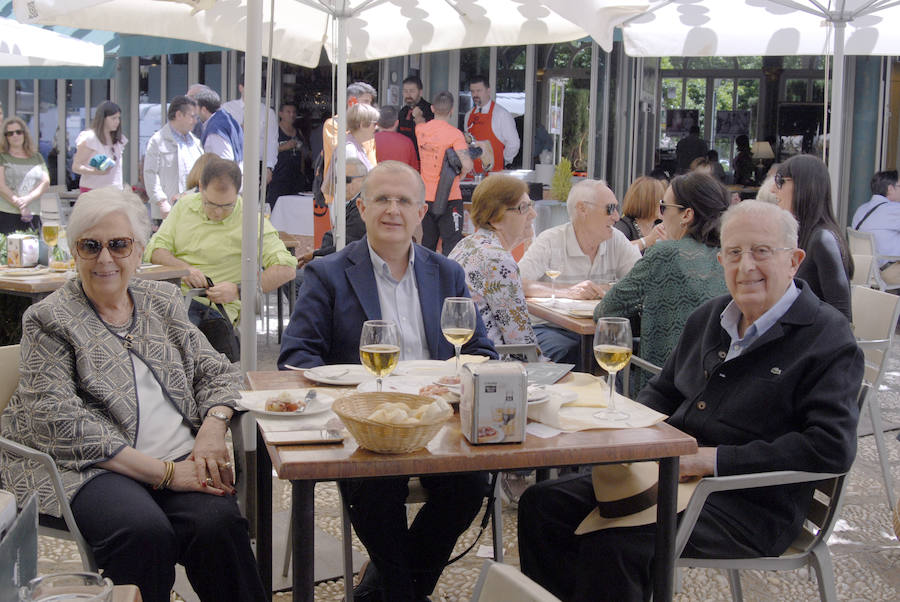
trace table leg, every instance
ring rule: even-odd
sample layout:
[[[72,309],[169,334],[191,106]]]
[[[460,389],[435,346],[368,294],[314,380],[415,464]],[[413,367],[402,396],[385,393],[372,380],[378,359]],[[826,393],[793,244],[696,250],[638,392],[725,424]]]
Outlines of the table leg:
[[[662,458],[659,465],[657,513],[657,524],[653,583],[654,587],[653,600],[659,602],[672,600],[674,593],[675,547],[676,527],[677,491],[679,468],[679,456]]]
[[[314,602],[314,481],[292,481],[292,499],[291,506],[293,563],[293,602]]]
[[[265,590],[271,600],[273,574],[272,563],[273,554],[272,543],[272,465],[266,445],[259,430],[257,428],[256,469],[256,495],[257,499],[256,510],[256,550],[258,566]]]
[[[581,340],[578,369],[582,372],[587,373],[592,373],[592,369],[594,365],[593,356],[593,334],[589,335],[582,335]]]
[[[280,345],[282,336],[283,324],[283,311],[284,307],[281,293],[286,292],[286,285],[282,285],[276,289],[277,311],[277,326],[278,328],[276,340]]]

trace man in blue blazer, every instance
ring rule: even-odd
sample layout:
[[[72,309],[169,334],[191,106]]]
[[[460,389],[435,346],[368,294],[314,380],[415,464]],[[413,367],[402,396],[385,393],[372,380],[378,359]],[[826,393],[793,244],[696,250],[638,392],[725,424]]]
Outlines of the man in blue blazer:
[[[458,264],[413,243],[412,235],[426,211],[424,183],[417,172],[401,162],[389,161],[377,164],[367,175],[357,207],[366,224],[367,236],[332,255],[316,259],[306,266],[306,274],[292,318],[283,336],[278,364],[308,368],[326,364],[359,363],[358,347],[363,321],[375,319],[388,319],[397,323],[401,341],[401,359],[448,359],[454,355],[454,347],[441,334],[440,317],[444,298],[469,295],[463,270]],[[340,487],[349,506],[351,522],[372,559],[354,593],[354,601],[423,601],[433,590],[460,534],[466,530],[478,513],[488,486],[485,474],[464,474],[420,478],[430,495],[411,526],[407,527],[405,504],[408,478],[388,478],[341,482]],[[479,316],[474,336],[463,348],[464,353],[497,357]]]

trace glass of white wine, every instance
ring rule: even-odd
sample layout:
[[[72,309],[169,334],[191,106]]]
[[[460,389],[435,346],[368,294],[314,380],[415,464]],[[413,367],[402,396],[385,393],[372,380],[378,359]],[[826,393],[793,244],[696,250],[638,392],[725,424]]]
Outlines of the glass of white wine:
[[[615,317],[601,317],[597,323],[594,339],[594,356],[600,367],[608,372],[609,398],[607,408],[592,414],[596,418],[616,421],[628,419],[630,415],[626,412],[615,409],[615,374],[627,366],[632,356],[633,343],[630,322],[627,318]]]
[[[556,298],[556,288],[555,283],[557,279],[561,274],[563,260],[560,251],[557,249],[552,249],[550,255],[545,274],[551,281],[551,289],[552,293],[551,300],[551,304],[555,304]]]
[[[395,323],[391,321],[377,320],[365,321],[361,332],[359,352],[362,365],[370,372],[376,376],[377,391],[382,392],[382,379],[394,371],[398,363],[400,354],[399,337],[398,331]]]
[[[467,297],[449,297],[444,300],[441,317],[441,327],[443,335],[455,347],[456,361],[456,371],[458,376],[460,369],[460,361],[461,347],[473,337],[476,324],[476,312],[473,300]]]
[[[48,257],[53,259],[53,251],[58,243],[60,226],[57,222],[47,219],[49,220],[42,221],[41,234],[45,244],[49,247],[48,252]]]

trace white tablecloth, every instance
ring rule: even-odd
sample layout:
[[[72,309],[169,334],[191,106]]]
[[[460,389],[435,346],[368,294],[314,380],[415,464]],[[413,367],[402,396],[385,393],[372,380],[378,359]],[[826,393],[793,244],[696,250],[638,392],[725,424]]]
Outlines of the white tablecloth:
[[[311,194],[303,194],[299,195],[289,195],[280,197],[269,219],[276,230],[296,235],[314,235],[313,199]]]

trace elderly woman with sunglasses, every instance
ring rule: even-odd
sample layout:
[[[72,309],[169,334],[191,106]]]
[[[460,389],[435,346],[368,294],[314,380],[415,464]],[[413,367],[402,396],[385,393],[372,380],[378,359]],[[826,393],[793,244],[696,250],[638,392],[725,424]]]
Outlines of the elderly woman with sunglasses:
[[[44,161],[34,144],[27,126],[21,118],[12,117],[2,122],[3,135],[0,139],[0,233],[9,234],[28,225],[39,227],[40,223],[33,223],[32,214],[40,214],[40,198],[49,188],[49,174]]]
[[[722,266],[718,262],[720,217],[729,205],[729,195],[724,186],[712,176],[702,172],[692,172],[673,179],[659,204],[668,239],[652,246],[624,278],[612,286],[595,310],[595,319],[604,316],[620,316],[640,319],[640,357],[658,365],[663,365],[680,337],[688,316],[708,299],[727,293]],[[646,382],[647,376],[642,373],[638,388]]]
[[[117,584],[138,584],[145,602],[168,602],[177,563],[184,565],[193,588],[203,601],[266,599],[250,546],[246,520],[240,515],[234,494],[234,474],[224,440],[234,408],[241,376],[188,320],[182,293],[171,284],[133,278],[150,230],[148,214],[137,196],[111,186],[81,195],[71,216],[67,232],[79,276],[24,313],[19,386],[2,418],[2,435],[49,454],[56,462],[79,529],[92,548],[100,568]],[[22,498],[30,491],[39,491],[42,512],[60,515],[46,476],[28,461],[5,453],[0,456],[0,481]]]
[[[461,265],[465,271],[467,287],[480,312],[488,336],[494,344],[536,344],[536,337],[531,325],[518,266],[511,250],[533,236],[533,224],[536,214],[533,203],[529,197],[526,184],[521,180],[510,176],[495,174],[481,182],[475,189],[472,196],[471,218],[477,230],[457,244],[448,256]]]
[[[851,321],[850,281],[853,271],[852,259],[842,232],[835,219],[832,208],[831,184],[827,167],[823,161],[812,155],[795,155],[779,166],[774,179],[773,191],[781,208],[791,212],[799,222],[798,245],[805,251],[806,255],[795,276],[807,282],[816,296],[837,309]]]

